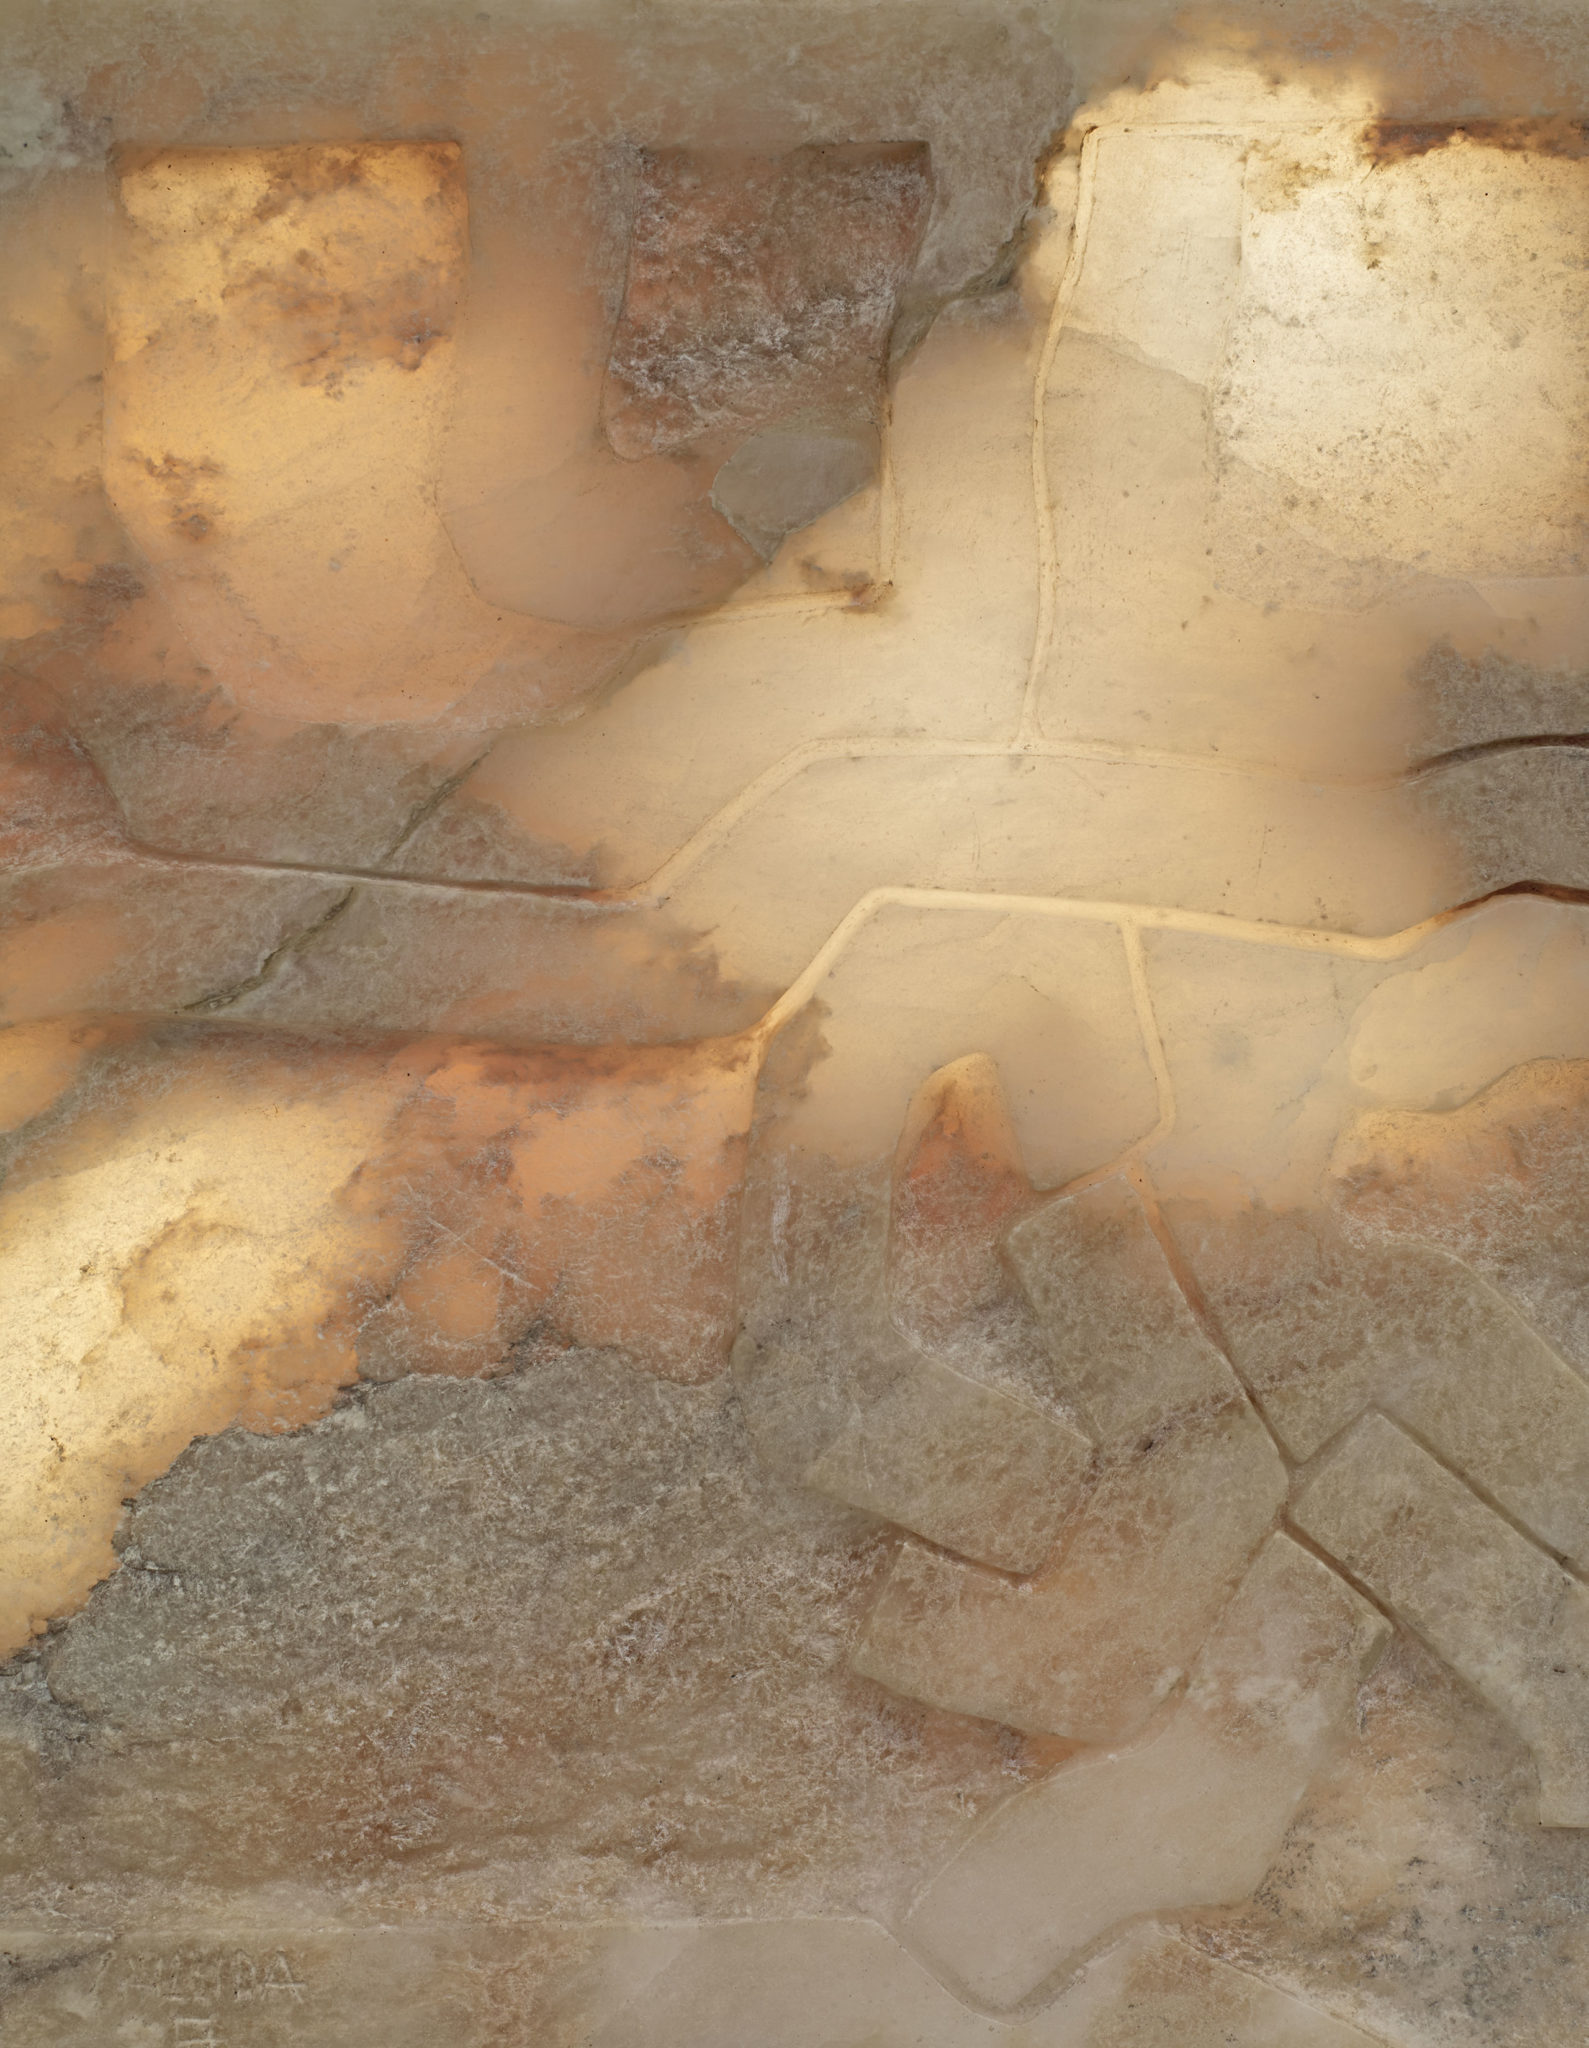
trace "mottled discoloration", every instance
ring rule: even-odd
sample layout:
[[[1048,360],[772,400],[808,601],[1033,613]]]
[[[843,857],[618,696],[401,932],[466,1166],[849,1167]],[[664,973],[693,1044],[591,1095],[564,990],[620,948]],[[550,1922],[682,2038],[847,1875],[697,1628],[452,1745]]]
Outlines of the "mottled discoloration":
[[[1443,149],[1461,141],[1483,148],[1578,160],[1589,154],[1589,129],[1583,121],[1559,115],[1510,119],[1471,119],[1455,121],[1374,121],[1363,131],[1362,144],[1365,155],[1376,165],[1393,163]]]
[[[928,151],[920,143],[815,145],[774,158],[731,152],[670,150],[642,157],[625,300],[612,348],[604,407],[605,432],[618,453],[631,459],[684,446],[714,432],[745,436],[779,419],[808,416],[828,424],[866,423],[877,414],[897,300],[926,228],[933,191]]]

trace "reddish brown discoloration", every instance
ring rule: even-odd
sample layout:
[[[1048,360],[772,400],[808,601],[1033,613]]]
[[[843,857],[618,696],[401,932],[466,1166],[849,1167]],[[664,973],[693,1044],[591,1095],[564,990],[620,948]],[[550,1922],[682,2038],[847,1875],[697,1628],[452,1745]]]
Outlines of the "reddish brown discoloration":
[[[1589,125],[1559,116],[1530,119],[1442,121],[1381,121],[1370,124],[1363,133],[1364,153],[1377,165],[1422,156],[1464,140],[1474,145],[1514,153],[1527,153],[1576,160],[1589,154]]]
[[[647,154],[642,164],[626,295],[609,365],[603,420],[612,447],[628,460],[681,447],[713,432],[750,433],[776,419],[811,412],[838,419],[871,416],[879,403],[896,298],[920,245],[933,197],[926,146],[904,143],[812,146],[773,158],[746,153],[672,150]]]
[[[894,1266],[895,1311],[920,1342],[944,1342],[967,1314],[986,1307],[1008,1291],[1009,1280],[999,1249],[1010,1224],[1037,1199],[1025,1171],[996,1068],[985,1057],[973,1056],[946,1068],[917,1096],[902,1136],[895,1169],[890,1248]]]

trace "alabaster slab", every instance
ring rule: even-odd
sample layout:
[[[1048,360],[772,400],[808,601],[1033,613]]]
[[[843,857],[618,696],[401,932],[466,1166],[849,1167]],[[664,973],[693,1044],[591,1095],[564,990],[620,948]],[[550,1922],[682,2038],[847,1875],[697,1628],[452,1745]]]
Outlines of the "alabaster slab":
[[[388,0],[6,0],[0,55],[0,2040],[41,2048],[1582,2048],[1589,2023],[1589,23],[1576,0],[941,0]]]

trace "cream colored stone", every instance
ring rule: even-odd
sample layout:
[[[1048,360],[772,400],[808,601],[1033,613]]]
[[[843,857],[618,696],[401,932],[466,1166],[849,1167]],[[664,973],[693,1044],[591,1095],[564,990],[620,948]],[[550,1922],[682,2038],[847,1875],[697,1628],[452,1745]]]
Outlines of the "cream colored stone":
[[[200,654],[234,701],[308,721],[329,714],[410,719],[433,717],[499,664],[556,664],[558,635],[493,612],[471,589],[436,514],[433,492],[453,385],[452,337],[465,274],[467,214],[457,145],[424,141],[155,151],[124,167],[111,265],[105,474],[108,493]],[[544,675],[529,686],[532,699],[547,694]]]
[[[1402,930],[1446,904],[1445,851],[1396,791],[1293,785],[1281,778],[1237,777],[1178,763],[911,747],[810,760],[782,786],[769,789],[670,883],[669,909],[688,924],[712,932],[724,968],[774,990],[789,985],[842,918],[872,889],[901,888],[1134,903],[1370,934]],[[772,923],[761,908],[789,873],[799,873],[803,885]]]
[[[781,1128],[791,1148],[854,1163],[890,1153],[920,1079],[975,1047],[998,1066],[1022,1155],[1038,1186],[1058,1185],[1108,1164],[1153,1128],[1159,1107],[1153,1071],[1142,1037],[1125,944],[1116,927],[1012,911],[903,904],[882,907],[829,966],[813,994],[822,1007],[823,1058],[811,1067],[799,1097],[783,1108]],[[1059,1060],[1075,1084],[1060,1098],[1043,1082],[1049,1059]]]
[[[1118,1923],[1145,1912],[1237,1901],[1255,1888],[1278,1852],[1285,1830],[1346,1718],[1359,1680],[1388,1640],[1388,1625],[1366,1602],[1289,1539],[1277,1535],[1261,1552],[1196,1662],[1187,1691],[1164,1731],[1130,1752],[1079,1759],[1001,1808],[921,1894],[905,1925],[910,1945],[967,1998],[1001,2010],[1027,2001],[1072,1956]]]
[[[0,1153],[22,1622],[57,1621],[0,1670],[0,1917],[0,2031],[30,2048],[405,2048],[764,2042],[800,2048],[1578,2048],[1589,2032],[1589,1825],[1537,1829],[1527,1734],[1546,1765],[1547,1818],[1573,1818],[1582,1702],[1561,1706],[1586,1546],[1584,1170],[1585,945],[1584,38],[1560,0],[1236,0],[1219,18],[1154,0],[1000,6],[301,0],[261,21],[239,0],[11,0],[0,36],[0,851],[7,878]],[[1346,1574],[1407,1624],[1346,1713],[1368,1620]],[[919,1890],[941,1968],[893,1940]],[[1277,1537],[1295,1493],[1334,1547]]]
[[[5,1190],[0,1264],[4,1469],[0,1498],[7,1590],[0,1628],[9,1649],[76,1603],[115,1566],[110,1541],[121,1499],[163,1469],[194,1434],[224,1428],[245,1411],[261,1426],[294,1424],[324,1410],[337,1383],[352,1376],[351,1330],[335,1326],[346,1283],[361,1267],[378,1274],[388,1255],[381,1225],[338,1201],[396,1107],[402,1076],[371,1077],[326,1095],[284,1066],[236,1077],[213,1055],[123,1117],[88,1119],[50,1169]]]
[[[1388,152],[1363,176],[1355,137],[1306,140],[1275,204],[1250,208],[1242,250],[1243,289],[1214,420],[1227,455],[1282,487],[1288,520],[1272,540],[1268,561],[1285,562],[1293,535],[1350,562],[1379,559],[1437,575],[1545,575],[1581,569],[1588,501],[1573,447],[1589,426],[1589,367],[1572,340],[1582,286],[1589,174],[1582,160],[1496,150],[1459,134],[1442,147],[1397,158]]]
[[[1581,1058],[1589,1046],[1589,925],[1578,905],[1510,895],[1381,950],[1302,943],[1255,943],[1249,935],[1149,928],[1141,937],[1147,986],[1164,1056],[1174,1115],[1143,1157],[1164,1193],[1201,1198],[1230,1213],[1257,1200],[1276,1212],[1314,1206],[1344,1128],[1371,1107],[1418,1114],[1431,1104],[1464,1103],[1516,1064],[1548,1056]]]

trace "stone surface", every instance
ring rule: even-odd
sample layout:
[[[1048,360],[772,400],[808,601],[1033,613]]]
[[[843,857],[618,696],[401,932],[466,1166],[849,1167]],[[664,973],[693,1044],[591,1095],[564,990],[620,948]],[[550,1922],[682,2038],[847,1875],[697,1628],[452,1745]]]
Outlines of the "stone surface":
[[[665,452],[729,429],[750,435],[787,420],[837,428],[871,425],[880,407],[885,360],[898,294],[920,245],[933,197],[926,147],[910,143],[879,146],[810,146],[781,158],[650,151],[640,163],[624,298],[609,357],[603,416],[607,438],[620,458]]]
[[[445,1902],[452,1917],[545,1914],[581,1897],[586,1915],[732,1915],[750,1886],[773,1888],[793,1911],[832,1911],[933,1862],[964,1832],[966,1812],[1035,1769],[1016,1742],[887,1698],[848,1675],[843,1660],[889,1552],[880,1526],[766,1477],[748,1447],[726,1384],[680,1389],[604,1354],[576,1351],[489,1381],[421,1374],[356,1394],[312,1428],[274,1437],[234,1427],[192,1446],[139,1500],[118,1534],[120,1563],[75,1621],[9,1667],[5,1719],[5,1909],[141,1913],[151,1922],[254,1914],[310,1881],[332,1915],[403,1917]]]
[[[1289,1456],[1307,1461],[1369,1404],[1379,1407],[1559,1556],[1583,1569],[1585,1557],[1585,1481],[1589,1474],[1589,1391],[1577,1374],[1505,1300],[1459,1260],[1428,1245],[1356,1246],[1325,1218],[1294,1213],[1220,1220],[1194,1209],[1177,1217],[1175,1227],[1239,1371]]]
[[[1018,1372],[1019,1354],[1039,1347],[1041,1336],[998,1265],[998,1244],[1011,1217],[1037,1199],[1021,1165],[995,1067],[975,1055],[931,1076],[910,1106],[896,1159],[886,1242],[849,1272],[835,1272],[834,1241],[825,1232],[811,1271],[784,1269],[785,1284],[735,1346],[736,1377],[750,1432],[768,1462],[820,1492],[867,1510],[946,1549],[1006,1572],[1033,1573],[1049,1559],[1062,1526],[1081,1507],[1092,1478],[1093,1442],[1072,1404],[1061,1405]]]
[[[1584,1574],[1589,1568],[1589,841],[1586,837],[1588,36],[1553,0],[1236,0],[1217,15],[1157,0],[875,2],[304,0],[265,19],[235,0],[10,0],[0,24],[0,1665],[0,2035],[23,2044],[543,2048],[1579,2048],[1589,2031]]]
[[[1300,1529],[1343,1563],[1502,1714],[1528,1744],[1539,1771],[1539,1818],[1546,1824],[1579,1827],[1589,1824],[1589,1737],[1584,1698],[1589,1684],[1589,1591],[1513,1530],[1384,1418],[1371,1415],[1358,1424],[1305,1477],[1292,1509]]]
[[[1136,1732],[1179,1681],[1271,1524],[1286,1490],[1282,1463],[1229,1367],[1198,1329],[1131,1187],[1107,1181],[1085,1194],[1040,1208],[1011,1233],[1011,1251],[1059,1366],[1100,1443],[1098,1479],[1056,1555],[1038,1576],[1019,1586],[917,1546],[905,1546],[871,1620],[857,1668],[896,1690],[1018,1726],[1092,1742],[1115,1742]]]
[[[729,2048],[749,2025],[769,2048],[809,2048],[835,2040],[901,2048],[923,2038],[954,2048],[1122,2048],[1155,2038],[1209,2048],[1348,2048],[1367,2039],[1353,2027],[1206,1958],[1153,1927],[1096,1965],[1056,2006],[1036,2020],[1009,2026],[956,2005],[906,1953],[867,1923],[809,1923],[706,1929],[655,1947],[650,1980],[594,2038],[605,2048],[627,2048],[630,2043],[698,2043]],[[621,1950],[605,1967],[616,1979],[626,1958]],[[641,1942],[633,1939],[634,1961],[643,1967]]]
[[[1389,1639],[1389,1624],[1324,1566],[1283,1535],[1266,1545],[1209,1637],[1166,1729],[1134,1750],[1071,1764],[1002,1807],[927,1887],[905,1923],[912,1943],[966,1997],[997,2009],[1020,2005],[1098,1937],[1144,1913],[1244,1899],[1274,1862],[1297,1805],[1341,1731],[1359,1683]]]

